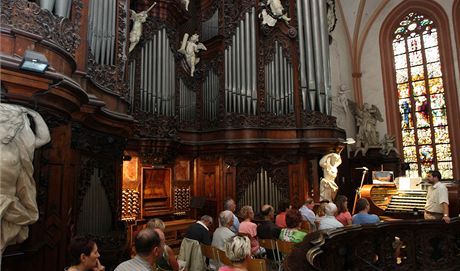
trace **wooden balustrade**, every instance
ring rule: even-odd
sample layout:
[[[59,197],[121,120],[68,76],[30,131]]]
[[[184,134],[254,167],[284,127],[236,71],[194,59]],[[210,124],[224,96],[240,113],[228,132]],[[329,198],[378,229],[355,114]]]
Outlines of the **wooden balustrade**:
[[[335,230],[314,232],[308,235],[302,243],[295,247],[284,263],[285,270],[416,270],[460,270],[460,217],[452,218],[450,225],[440,221],[412,220],[395,220],[366,226],[354,225]]]

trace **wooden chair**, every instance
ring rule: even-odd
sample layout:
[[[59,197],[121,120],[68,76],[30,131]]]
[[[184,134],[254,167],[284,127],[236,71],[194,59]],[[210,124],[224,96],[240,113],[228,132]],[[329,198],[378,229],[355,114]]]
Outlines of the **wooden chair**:
[[[200,245],[203,256],[209,259],[210,260],[209,263],[215,265],[216,270],[220,267],[216,265],[219,265],[219,258],[217,250],[218,250],[217,248],[212,246],[203,244],[201,243]],[[212,270],[213,269],[208,266],[208,270]]]
[[[221,250],[216,248],[216,250],[217,250],[220,263],[224,264],[222,265],[232,266],[232,262],[230,260],[226,255],[225,252]]]
[[[261,247],[265,248],[268,251],[266,252],[270,251],[273,260],[270,260],[270,262],[276,265],[278,270],[282,262],[281,256],[276,245],[276,240],[268,239],[259,239],[259,243]]]
[[[263,259],[249,259],[248,264],[248,271],[268,271],[267,266],[267,264],[265,260]]]
[[[276,240],[276,246],[277,246],[280,257],[282,256],[286,256],[290,254],[295,244],[294,242],[290,242],[281,240]],[[280,271],[283,269],[282,266],[282,261],[284,260],[281,260],[280,263],[278,270]]]
[[[311,232],[310,225],[309,221],[302,221],[301,224],[300,230],[308,233]]]

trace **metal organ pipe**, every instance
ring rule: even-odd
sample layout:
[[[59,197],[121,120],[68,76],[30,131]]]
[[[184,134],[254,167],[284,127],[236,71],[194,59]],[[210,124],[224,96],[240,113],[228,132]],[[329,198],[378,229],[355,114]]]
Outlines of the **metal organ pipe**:
[[[329,93],[331,86],[330,64],[329,51],[329,40],[328,29],[327,14],[327,10],[326,1],[319,1],[320,26],[322,30],[321,33],[322,49],[321,53],[322,57],[323,67],[324,89],[324,100],[325,98],[324,105],[326,114],[331,114],[328,104],[329,104]]]
[[[173,54],[170,48],[169,40],[164,27],[156,33],[151,40],[148,40],[141,49],[140,96],[140,110],[146,112],[168,116],[174,116],[174,109],[175,77],[174,70],[175,62]]]

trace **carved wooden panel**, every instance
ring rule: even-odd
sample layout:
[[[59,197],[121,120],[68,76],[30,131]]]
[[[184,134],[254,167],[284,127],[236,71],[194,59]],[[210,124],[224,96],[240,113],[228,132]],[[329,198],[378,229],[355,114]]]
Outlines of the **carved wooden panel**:
[[[171,168],[165,168],[143,167],[142,170],[142,192],[143,202],[142,207],[144,216],[151,216],[156,214],[163,213],[171,211],[172,204]]]

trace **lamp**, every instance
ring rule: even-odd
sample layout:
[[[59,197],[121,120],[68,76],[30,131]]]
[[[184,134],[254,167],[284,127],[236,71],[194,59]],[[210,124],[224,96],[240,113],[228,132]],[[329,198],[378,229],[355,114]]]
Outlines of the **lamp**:
[[[28,50],[26,50],[22,61],[20,65],[20,69],[34,72],[43,73],[45,72],[49,65],[48,62],[47,58],[42,54],[34,51]]]

